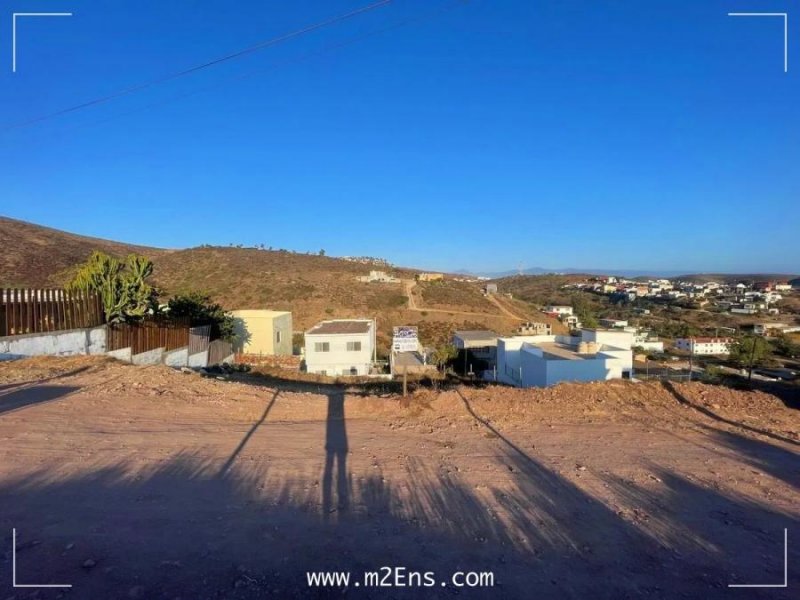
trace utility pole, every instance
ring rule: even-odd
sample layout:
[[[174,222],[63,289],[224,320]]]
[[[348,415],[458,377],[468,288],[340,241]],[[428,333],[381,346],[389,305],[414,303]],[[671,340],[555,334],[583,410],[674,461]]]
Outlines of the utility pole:
[[[748,382],[750,382],[752,379],[753,370],[755,353],[756,349],[756,345],[758,340],[758,336],[752,336],[752,346],[749,364]]]

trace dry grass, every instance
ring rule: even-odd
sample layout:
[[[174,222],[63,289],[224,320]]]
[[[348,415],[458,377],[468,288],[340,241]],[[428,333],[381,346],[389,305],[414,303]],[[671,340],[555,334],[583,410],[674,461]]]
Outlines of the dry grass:
[[[479,284],[446,282],[432,292],[436,307],[454,313],[423,313],[410,311],[402,284],[361,283],[355,277],[367,274],[371,267],[334,258],[279,250],[225,247],[203,247],[170,251],[123,244],[79,236],[8,219],[0,219],[0,242],[5,250],[0,256],[0,286],[61,286],[68,280],[74,266],[83,262],[95,248],[120,257],[135,251],[154,260],[154,283],[161,289],[164,297],[192,291],[204,292],[228,310],[253,308],[291,310],[295,331],[304,331],[320,320],[334,318],[375,318],[378,326],[379,354],[385,354],[389,346],[392,326],[431,323],[436,332],[435,339],[422,339],[427,345],[449,338],[451,331],[463,326],[463,317],[455,313],[466,310],[485,313],[486,317],[472,317],[476,327],[494,329],[502,333],[512,333],[514,322],[501,315],[499,310],[481,295]],[[398,278],[413,279],[417,271],[399,268],[389,270]]]

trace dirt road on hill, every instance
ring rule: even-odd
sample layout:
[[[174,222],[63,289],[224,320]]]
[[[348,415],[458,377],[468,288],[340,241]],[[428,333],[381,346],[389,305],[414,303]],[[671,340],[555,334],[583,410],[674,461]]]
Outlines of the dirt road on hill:
[[[788,588],[750,589],[740,597],[790,600],[800,585],[800,523],[800,410],[774,396],[705,385],[616,382],[559,386],[545,390],[516,390],[500,387],[417,390],[409,399],[373,396],[368,389],[305,384],[268,388],[255,379],[228,383],[158,367],[134,367],[103,359],[74,358],[0,363],[0,574],[0,598],[201,598],[324,598],[345,596],[344,587],[308,587],[307,571],[349,571],[353,579],[383,566],[434,572],[435,586],[387,589],[350,584],[347,598],[731,598],[730,583],[781,583],[783,579],[783,530],[790,529]],[[11,588],[11,528],[17,528],[17,582],[72,583],[71,591]],[[494,587],[457,588],[452,575],[468,571],[493,574]]]
[[[418,305],[414,296],[413,291],[417,283],[413,280],[404,280],[404,287],[405,293],[408,299],[408,310],[416,312],[439,313],[443,314],[465,316],[469,317],[490,318],[505,318],[509,315],[512,319],[521,320],[511,314],[495,303],[500,310],[501,314],[496,315],[485,313],[434,308],[422,307]]]

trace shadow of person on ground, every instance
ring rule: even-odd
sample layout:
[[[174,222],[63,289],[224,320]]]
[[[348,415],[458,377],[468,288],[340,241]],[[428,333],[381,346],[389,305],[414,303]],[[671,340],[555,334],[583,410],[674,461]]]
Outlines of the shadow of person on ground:
[[[348,444],[345,417],[345,395],[343,390],[328,392],[325,447],[325,463],[323,472],[322,493],[322,505],[323,517],[327,519],[330,514],[337,511],[342,514],[346,514],[349,510],[350,490],[350,475],[347,469]],[[336,497],[334,502],[334,492]]]

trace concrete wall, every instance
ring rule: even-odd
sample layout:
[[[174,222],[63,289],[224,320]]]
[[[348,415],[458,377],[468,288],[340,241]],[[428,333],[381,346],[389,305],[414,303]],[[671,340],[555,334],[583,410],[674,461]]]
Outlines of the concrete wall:
[[[617,331],[612,331],[596,329],[583,329],[581,332],[581,340],[587,342],[594,341],[600,344],[605,344],[616,348],[629,349],[633,346],[634,336],[631,332],[627,332],[623,330]]]
[[[208,351],[206,351],[189,355],[188,354],[187,361],[187,366],[194,368],[206,367],[208,364]]]
[[[578,360],[550,360],[546,361],[547,374],[547,386],[551,386],[563,381],[578,382],[603,381],[609,378],[609,359],[600,355],[595,358]]]
[[[132,353],[132,349],[130,347],[121,349],[107,352],[106,355],[113,358],[126,362],[131,362]]]
[[[158,348],[153,350],[140,353],[132,356],[131,359],[132,364],[137,365],[146,365],[161,364],[164,352],[164,348]]]
[[[520,353],[521,387],[547,387],[547,373],[546,362],[543,358],[540,349],[536,348],[526,347],[526,349]]]
[[[165,365],[173,367],[181,367],[188,366],[189,352],[187,347],[182,348],[163,353],[163,361]]]
[[[70,330],[46,333],[39,333],[0,337],[0,360],[7,360],[32,356],[50,355],[57,356],[63,356],[87,354],[104,354],[106,349],[106,326],[92,328]]]

